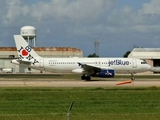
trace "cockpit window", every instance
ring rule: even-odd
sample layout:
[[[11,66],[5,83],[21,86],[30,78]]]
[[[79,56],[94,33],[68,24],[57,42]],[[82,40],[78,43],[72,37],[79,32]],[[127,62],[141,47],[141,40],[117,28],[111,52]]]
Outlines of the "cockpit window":
[[[148,63],[144,60],[144,61],[140,63],[142,64],[146,64]]]

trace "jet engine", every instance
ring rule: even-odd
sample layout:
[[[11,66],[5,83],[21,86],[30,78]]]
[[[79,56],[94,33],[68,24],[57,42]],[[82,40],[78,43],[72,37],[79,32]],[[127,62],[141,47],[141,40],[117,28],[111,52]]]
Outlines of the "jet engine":
[[[73,72],[71,73],[83,73],[83,69],[75,69],[71,71]]]
[[[91,76],[96,77],[114,77],[115,73],[114,70],[101,70],[101,71]]]

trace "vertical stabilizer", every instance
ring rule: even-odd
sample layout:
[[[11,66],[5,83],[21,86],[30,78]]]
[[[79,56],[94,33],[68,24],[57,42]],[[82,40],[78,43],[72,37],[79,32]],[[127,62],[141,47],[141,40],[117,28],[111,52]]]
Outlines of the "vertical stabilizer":
[[[19,60],[24,60],[29,61],[36,58],[36,59],[41,57],[34,51],[30,45],[28,45],[28,44],[25,40],[21,35],[14,35],[14,38],[17,50],[19,58]]]

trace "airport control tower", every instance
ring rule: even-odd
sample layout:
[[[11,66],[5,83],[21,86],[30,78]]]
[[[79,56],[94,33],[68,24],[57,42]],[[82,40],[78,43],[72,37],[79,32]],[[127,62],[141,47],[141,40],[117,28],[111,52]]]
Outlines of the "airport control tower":
[[[20,33],[25,40],[27,41],[30,46],[35,47],[36,47],[36,28],[32,26],[25,26],[20,29]]]

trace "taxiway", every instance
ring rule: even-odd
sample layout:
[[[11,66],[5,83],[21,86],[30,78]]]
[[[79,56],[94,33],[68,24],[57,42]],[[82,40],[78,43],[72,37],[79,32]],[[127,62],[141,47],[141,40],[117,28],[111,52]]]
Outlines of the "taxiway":
[[[0,86],[3,87],[22,87],[26,86],[31,87],[113,87],[118,86],[116,87],[123,86],[128,86],[150,87],[160,87],[160,80],[135,80],[134,82],[127,84],[117,86],[116,84],[123,81],[117,80],[100,81],[91,81],[71,80],[68,79],[68,80],[50,79],[37,80],[19,79],[6,79],[2,80],[1,78],[0,82]]]

